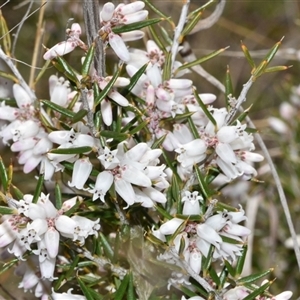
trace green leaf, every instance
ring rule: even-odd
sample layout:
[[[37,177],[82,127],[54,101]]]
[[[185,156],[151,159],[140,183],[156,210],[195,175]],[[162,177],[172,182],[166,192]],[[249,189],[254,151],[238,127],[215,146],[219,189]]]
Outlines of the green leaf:
[[[71,120],[72,125],[73,124],[83,120],[83,119],[88,113],[88,111],[84,109],[79,110],[76,114],[75,114]]]
[[[56,181],[55,186],[55,205],[58,210],[61,209],[62,205],[62,196],[60,186]]]
[[[18,200],[23,199],[24,195],[23,194],[15,185],[11,185],[11,187],[13,194]]]
[[[247,252],[247,245],[244,245],[242,251],[242,255],[237,258],[236,266],[235,269],[236,267],[236,272],[235,277],[239,277],[241,274],[243,270],[245,262],[245,260]]]
[[[77,276],[77,280],[81,289],[83,293],[87,299],[88,300],[97,300],[97,299],[93,297],[93,293],[92,293],[90,288],[84,284],[84,282],[78,277]]]
[[[121,92],[122,95],[125,96],[130,92],[137,83],[142,75],[144,74],[149,64],[150,63],[146,63],[130,78],[130,84],[125,87],[124,88]]]
[[[167,52],[166,54],[165,63],[163,70],[163,77],[162,75],[163,81],[166,81],[170,79],[172,74],[172,64],[171,62],[172,58],[172,54],[171,52]]]
[[[69,280],[74,276],[76,268],[77,268],[79,260],[80,260],[80,256],[78,255],[76,255],[76,256],[72,258],[72,263],[70,265],[68,270],[65,274],[65,278],[68,280]]]
[[[97,98],[95,98],[94,106],[96,106],[102,102],[100,101],[104,101],[103,100],[108,94],[111,90],[113,86],[120,74],[123,66],[123,64],[122,64],[115,73],[111,79],[107,84],[103,90],[100,93]]]
[[[277,66],[266,68],[264,72],[267,73],[273,72],[284,71],[292,67],[291,65],[289,66]]]
[[[59,105],[48,100],[40,100],[40,102],[41,102],[53,110],[58,112],[67,117],[72,118],[75,116],[75,113]]]
[[[227,68],[225,80],[225,97],[227,112],[231,107],[231,106],[229,102],[229,96],[233,97],[233,89],[232,82],[230,74],[229,66],[227,66]]]
[[[154,205],[155,209],[163,216],[167,219],[171,220],[173,217],[163,208],[158,205]]]
[[[87,153],[91,151],[92,151],[92,147],[86,146],[81,146],[83,147],[66,148],[61,148],[50,150],[49,153],[60,154],[80,154]]]
[[[8,176],[5,165],[4,164],[2,157],[0,155],[0,181],[3,187],[3,190],[6,191],[7,191],[8,186],[7,182],[8,184]]]
[[[113,138],[114,140],[121,141],[128,139],[130,137],[129,134],[125,133],[110,131],[106,130],[102,130],[101,132],[100,130],[100,136],[108,138]]]
[[[105,253],[107,257],[111,260],[113,260],[114,256],[114,250],[113,250],[105,236],[100,231],[99,237]]]
[[[197,11],[199,12],[195,13],[189,17],[187,19],[187,23],[186,23],[184,28],[181,34],[184,38],[186,36],[192,31],[199,21],[202,15],[202,11]]]
[[[161,39],[157,33],[153,25],[149,26],[148,28],[151,34],[152,38],[154,41],[163,52],[166,53],[166,50],[162,40]]]
[[[112,28],[113,32],[117,34],[123,33],[125,32],[129,32],[134,30],[138,30],[148,26],[153,25],[163,20],[165,20],[161,18],[153,18],[155,19],[150,19],[133,23],[117,27]]]
[[[161,137],[160,138],[155,140],[151,147],[151,149],[156,149],[160,147],[161,147],[161,146],[163,143],[166,137],[166,135],[165,135]]]
[[[19,262],[19,258],[14,258],[16,259],[13,259],[3,265],[0,270],[0,275],[1,275],[5,272],[9,270],[9,269],[13,267]]]
[[[268,288],[272,283],[273,282],[269,282],[265,283],[265,284],[261,286],[253,292],[244,298],[242,299],[245,300],[254,300],[255,298],[256,297],[261,294],[268,289]]]
[[[92,63],[93,63],[95,50],[95,42],[93,42],[90,47],[84,60],[82,67],[81,73],[83,77],[85,77],[89,74]]]
[[[126,274],[117,290],[114,295],[114,300],[122,300],[126,292],[128,284],[129,284],[129,279],[130,275],[128,274]]]
[[[134,280],[133,275],[130,271],[129,276],[129,282],[127,292],[127,300],[136,300],[134,286]]]
[[[256,67],[254,60],[252,58],[248,49],[243,43],[241,40],[241,47],[243,52],[245,56],[245,57],[252,68],[253,69],[257,68]]]
[[[275,270],[272,268],[269,269],[269,270],[247,276],[241,278],[236,281],[237,284],[242,285],[248,283],[252,283],[268,275]]]
[[[271,61],[274,57],[280,46],[282,42],[283,38],[281,40],[274,45],[268,53],[260,64],[253,70],[252,74],[255,79],[264,73],[266,68]]]
[[[166,15],[160,10],[155,6],[154,6],[152,2],[154,1],[145,0],[144,1],[147,5],[149,7],[156,13],[164,19],[168,21],[172,26],[174,28],[175,26],[170,17]]]
[[[44,74],[47,69],[48,71],[49,66],[51,62],[51,60],[47,60],[40,71],[39,72],[34,81],[34,85],[35,87],[37,83]]]
[[[131,136],[137,133],[147,126],[149,122],[150,121],[146,120],[142,122],[136,126],[131,130],[129,131],[129,135]]]
[[[198,130],[193,121],[193,120],[191,116],[187,118],[190,129],[193,135],[194,139],[200,139],[200,136]],[[185,109],[188,110],[188,108]]]
[[[38,199],[40,196],[43,188],[44,180],[44,176],[45,175],[41,174],[38,179],[34,194],[33,198],[32,203],[37,203]]]
[[[211,265],[213,254],[213,253],[215,249],[216,248],[212,245],[211,244],[208,252],[207,257],[203,257],[202,269],[205,275],[206,273],[207,275],[207,272]]]
[[[80,85],[79,82],[79,81],[76,75],[77,73],[66,61],[63,57],[57,56],[52,62],[57,69],[64,74],[67,78],[73,82],[78,86]]]
[[[205,114],[215,127],[217,126],[217,124],[211,113],[209,112],[206,106],[203,102],[198,94],[196,89],[194,89],[194,95],[199,105]]]
[[[5,18],[3,17],[1,9],[0,10],[0,34],[1,38],[3,41],[3,48],[6,54],[9,55],[10,55],[11,47],[11,39],[9,31]]]
[[[197,165],[194,165],[194,169],[196,173],[197,178],[200,186],[200,191],[204,199],[208,199],[211,195],[212,193],[209,189],[207,184],[206,183],[204,179],[204,177],[199,168]]]
[[[190,68],[194,66],[198,65],[204,62],[209,60],[223,52],[230,47],[226,47],[215,51],[203,57],[191,62],[187,63],[184,64],[177,69],[176,69],[174,73],[177,74],[177,72],[181,71],[185,69]]]
[[[181,183],[179,177],[174,174],[173,174],[172,178],[172,182],[171,186],[172,194],[174,200],[177,204],[177,213],[179,213],[179,215],[182,211],[181,194]]]
[[[232,277],[236,276],[235,275],[235,268],[233,268],[233,266],[226,260],[224,260],[225,265],[227,270]]]
[[[16,209],[15,208],[11,208],[6,206],[0,206],[0,215],[11,215],[16,213]]]
[[[226,282],[226,280],[228,277],[228,271],[226,267],[227,266],[224,266],[219,276],[220,282],[219,288],[223,288]]]

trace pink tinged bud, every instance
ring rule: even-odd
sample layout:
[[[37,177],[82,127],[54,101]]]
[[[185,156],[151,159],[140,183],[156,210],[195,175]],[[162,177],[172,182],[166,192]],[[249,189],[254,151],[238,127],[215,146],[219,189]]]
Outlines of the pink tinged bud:
[[[112,33],[110,33],[108,37],[109,39],[109,44],[116,54],[121,60],[126,62],[130,60],[130,55],[128,50],[124,42],[120,36],[116,34]]]
[[[173,234],[184,221],[183,219],[175,218],[172,219],[161,225],[160,229],[159,229],[162,234],[165,235],[169,235]]]
[[[33,103],[33,101],[24,89],[18,84],[14,84],[13,87],[13,93],[17,103],[18,107],[22,109],[27,107]]]
[[[241,225],[235,224],[228,224],[224,227],[223,231],[229,234],[237,236],[247,236],[251,234],[251,230]]]
[[[104,125],[110,126],[112,123],[112,109],[110,101],[106,99],[104,99],[101,103],[101,110],[103,121],[106,124]]]
[[[153,86],[151,85],[149,85],[147,89],[146,98],[146,102],[147,106],[154,106],[155,100],[155,91]]]
[[[67,211],[73,207],[77,202],[78,201],[82,202],[82,198],[76,196],[72,198],[63,202],[62,206],[60,210],[60,212],[64,212],[63,213]]]
[[[264,157],[261,155],[260,154],[247,151],[243,151],[242,154],[242,159],[248,161],[255,162],[259,162],[264,160]]]
[[[135,194],[132,185],[128,182],[121,178],[115,178],[115,188],[116,192],[120,195],[127,204],[127,205],[124,209],[128,208],[129,206],[134,204],[135,202]]]
[[[157,88],[156,93],[157,98],[161,99],[159,100],[167,101],[171,100],[172,97],[170,93],[163,88],[162,87],[158,87],[160,88]]]
[[[121,106],[125,107],[128,106],[129,103],[127,99],[119,93],[118,92],[113,90],[113,91],[108,94],[109,98],[110,98],[115,101],[115,102]]]
[[[24,139],[23,139],[16,142],[12,144],[11,149],[11,151],[16,152],[24,151],[33,148],[37,142],[36,138],[32,137]]]
[[[45,234],[44,239],[44,240],[47,250],[49,257],[54,259],[57,256],[59,247],[59,234],[57,230],[53,227],[50,227]]]
[[[128,78],[122,77],[118,77],[115,83],[114,82],[114,87],[124,87],[130,84],[130,80]],[[105,77],[108,78],[110,81],[111,79],[110,75],[109,77]]]
[[[193,83],[191,80],[185,79],[171,79],[166,82],[166,84],[167,86],[172,89],[186,89],[191,87]]]
[[[43,58],[46,60],[50,60],[58,56],[62,56],[71,52],[77,47],[76,42],[71,39],[66,40],[68,41],[64,41],[57,44],[50,49],[44,54]]]
[[[209,93],[202,93],[200,94],[199,95],[199,96],[203,103],[207,105],[208,104],[210,104],[215,101],[217,97],[213,94]]]
[[[144,10],[133,13],[125,15],[123,19],[121,19],[121,22],[124,24],[131,24],[137,22],[142,21],[147,18],[148,14],[148,11]]]
[[[16,120],[16,119],[18,115],[18,109],[13,107],[7,106],[3,106],[1,107],[0,108],[0,119],[3,120],[12,121]]]
[[[213,245],[218,249],[220,249],[220,245],[222,242],[222,240],[218,233],[212,228],[204,223],[202,224],[197,225],[197,235],[209,243]]]
[[[92,165],[87,156],[86,158],[82,158],[77,160],[74,165],[72,176],[72,181],[70,182],[69,180],[68,185],[71,187],[75,187],[78,189],[83,189],[83,187],[89,177],[90,174],[92,170]]]
[[[100,13],[100,17],[102,21],[106,22],[110,21],[113,16],[115,9],[115,5],[113,3],[109,2],[104,4],[101,12]]]
[[[71,27],[71,29],[72,33],[78,37],[81,35],[82,31],[81,27],[79,23],[73,23]]]
[[[38,156],[32,155],[26,162],[24,165],[23,170],[24,173],[27,174],[34,170],[39,164],[41,162],[42,158],[42,156]]]
[[[120,35],[122,39],[124,42],[133,41],[141,39],[145,36],[144,32],[139,30],[133,30],[133,31],[121,33]]]
[[[135,2],[118,7],[118,12],[119,12],[124,15],[131,14],[136,12],[139,11],[144,8],[145,4],[143,1],[135,1]]]

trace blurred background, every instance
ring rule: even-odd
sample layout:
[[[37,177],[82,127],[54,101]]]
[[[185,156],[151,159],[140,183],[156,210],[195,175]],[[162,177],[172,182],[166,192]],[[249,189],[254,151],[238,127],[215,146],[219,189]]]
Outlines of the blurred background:
[[[284,36],[281,48],[270,65],[293,65],[288,70],[264,75],[256,81],[247,96],[245,108],[254,103],[250,115],[267,145],[275,163],[288,199],[290,209],[297,233],[300,234],[300,163],[299,159],[300,125],[300,2],[296,0],[228,0],[222,16],[216,24],[211,28],[189,36],[188,39],[196,56],[200,57],[218,49],[229,46],[229,49],[217,57],[202,64],[205,69],[223,83],[227,67],[229,66],[235,93],[234,97],[238,97],[243,85],[250,77],[251,68],[242,54],[240,44],[241,40],[253,55],[254,60],[258,63],[272,46]],[[263,162],[259,169],[258,182],[235,182],[235,189],[229,188],[224,191],[224,200],[233,205],[240,203],[252,214],[249,218],[253,228],[253,249],[252,262],[246,267],[254,273],[274,267],[274,271],[269,279],[277,278],[270,291],[276,294],[284,290],[294,291],[294,299],[300,298],[300,277],[294,253],[286,242],[290,236],[273,180],[267,165]],[[82,19],[82,1],[66,0],[48,0],[43,21],[42,43],[49,48],[66,37],[66,28],[70,27],[70,22],[80,22],[84,30]],[[25,21],[20,30],[14,53],[15,58],[27,64],[31,64],[39,14],[37,11]],[[19,24],[29,7],[31,1],[20,1],[14,0],[6,4],[2,9],[2,13],[12,31],[12,38],[17,32]],[[14,289],[18,281],[8,274],[0,275],[0,293],[6,299],[31,299],[29,294],[25,297],[17,296]],[[194,80],[200,93],[212,92],[218,96],[217,106],[224,106],[224,95],[203,78],[192,73],[187,76]],[[175,23],[180,13],[182,1],[155,0],[151,2],[168,15],[173,16]],[[39,99],[49,99],[47,78],[56,71],[51,66],[35,88]],[[34,186],[34,174],[30,174],[26,180],[15,172],[15,184],[24,192],[31,192]],[[0,151],[6,162],[12,160],[17,171],[17,165],[11,153],[3,146]],[[30,67],[18,61],[18,67],[25,79],[29,79]],[[196,9],[208,1],[191,0],[191,9]],[[31,12],[39,8],[44,1],[32,1]],[[215,7],[215,2],[204,11],[203,17],[208,17]],[[42,55],[44,51],[41,44],[37,67],[43,67]],[[78,58],[78,67],[80,64],[80,56],[75,52],[65,58]],[[151,16],[156,16],[151,11]]]

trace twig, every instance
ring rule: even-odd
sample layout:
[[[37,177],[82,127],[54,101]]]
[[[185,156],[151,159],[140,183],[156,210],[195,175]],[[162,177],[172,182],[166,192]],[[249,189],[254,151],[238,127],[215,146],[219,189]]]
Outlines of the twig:
[[[83,0],[83,5],[84,19],[88,43],[89,47],[95,40],[95,48],[94,67],[99,77],[105,77],[105,54],[104,50],[103,43],[98,34],[100,24],[99,13],[99,5],[97,0]]]
[[[246,101],[246,97],[248,92],[252,85],[254,81],[254,77],[252,76],[251,76],[247,83],[243,85],[243,88],[237,100],[236,100],[237,102],[235,103],[233,108],[231,109],[226,117],[226,124],[229,124],[237,112],[239,110],[240,110],[242,103]]]
[[[260,135],[261,134],[256,133],[255,136],[258,143],[263,152],[266,159],[270,167],[272,175],[274,179],[276,185],[280,200],[285,216],[294,245],[294,249],[299,269],[300,271],[300,250],[294,226],[292,220],[286,197],[283,188],[277,171],[268,150],[263,140]],[[255,126],[250,118],[247,115],[246,120],[251,127],[255,129]]]
[[[189,34],[190,35],[200,31],[203,30],[207,29],[211,27],[218,21],[222,14],[226,3],[226,0],[220,0],[213,13],[208,17],[204,19],[199,21],[197,24]]]
[[[24,89],[30,97],[34,100],[36,100],[36,97],[34,93],[30,88],[14,64],[13,65],[12,59],[5,54],[1,47],[0,48],[0,59],[3,59],[9,67],[10,68],[12,72],[18,80],[18,82]]]
[[[190,0],[185,0],[185,3],[182,8],[181,13],[177,27],[175,28],[174,37],[171,50],[172,55],[171,62],[171,69],[173,69],[173,67],[177,53],[178,53],[178,49],[181,42],[180,36],[185,24],[187,17]]]
[[[32,89],[33,88],[35,72],[36,68],[37,60],[41,43],[41,39],[43,34],[44,29],[43,26],[43,19],[45,11],[45,5],[47,0],[42,0],[42,5],[40,10],[39,17],[38,21],[36,34],[35,43],[32,60],[31,64],[32,66],[30,70],[29,85]]]

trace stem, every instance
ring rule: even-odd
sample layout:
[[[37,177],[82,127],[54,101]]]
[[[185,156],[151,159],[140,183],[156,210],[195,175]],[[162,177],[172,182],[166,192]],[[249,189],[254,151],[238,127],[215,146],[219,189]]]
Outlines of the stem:
[[[0,46],[0,59],[3,59],[9,67],[10,68],[12,72],[18,80],[18,82],[24,89],[30,97],[34,100],[36,100],[36,97],[34,93],[30,88],[12,61],[10,57],[7,56],[4,52]]]
[[[173,70],[173,68],[176,56],[177,55],[179,46],[181,42],[181,33],[184,27],[187,17],[190,0],[185,0],[185,3],[182,8],[180,18],[177,27],[175,28],[174,37],[171,50],[172,55],[171,66],[171,70]]]
[[[37,62],[37,60],[41,43],[41,39],[44,31],[43,19],[45,11],[46,6],[45,5],[47,0],[42,0],[42,3],[41,8],[39,13],[39,17],[37,27],[35,42],[32,60],[31,65],[32,66],[30,70],[29,85],[32,88],[34,88],[34,83],[35,69]]]
[[[99,5],[97,0],[83,0],[83,5],[84,19],[87,37],[89,47],[95,40],[95,48],[94,67],[99,77],[105,77],[105,55],[103,43],[98,34],[99,26],[100,28],[99,9]]]

